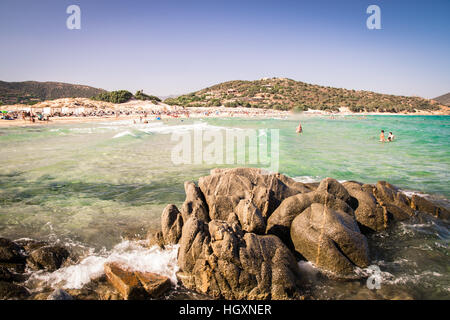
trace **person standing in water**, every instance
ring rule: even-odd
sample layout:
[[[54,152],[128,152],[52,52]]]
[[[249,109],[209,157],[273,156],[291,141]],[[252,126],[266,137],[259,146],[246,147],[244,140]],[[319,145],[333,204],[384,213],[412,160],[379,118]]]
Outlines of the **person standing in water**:
[[[385,142],[386,140],[385,139],[384,130],[381,130],[380,137],[380,142]]]
[[[392,132],[389,132],[389,134],[387,140],[391,142],[393,141],[395,137]]]
[[[303,130],[302,129],[301,123],[299,123],[299,125],[296,130],[297,133],[302,133]]]

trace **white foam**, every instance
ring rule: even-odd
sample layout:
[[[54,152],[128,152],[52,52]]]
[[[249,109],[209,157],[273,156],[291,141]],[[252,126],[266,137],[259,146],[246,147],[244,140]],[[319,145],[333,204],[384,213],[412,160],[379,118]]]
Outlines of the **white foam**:
[[[293,179],[298,182],[305,183],[309,183],[320,182],[321,180],[321,178],[316,176],[317,177],[311,176],[297,176],[299,177],[294,177]]]
[[[125,131],[121,132],[115,135],[113,138],[118,138],[129,135],[135,137],[135,136],[132,132],[128,131]]]
[[[177,259],[178,245],[172,246],[168,246],[163,250],[156,246],[149,248],[142,246],[139,242],[126,240],[120,243],[113,248],[109,254],[103,255],[91,255],[82,260],[79,264],[61,268],[53,272],[45,272],[41,271],[32,274],[27,282],[32,287],[39,287],[48,286],[53,288],[74,289],[79,289],[92,280],[102,276],[104,272],[104,264],[107,262],[118,262],[125,265],[129,269],[134,271],[151,272],[169,277],[174,286],[177,282],[176,273],[179,268],[177,264]]]

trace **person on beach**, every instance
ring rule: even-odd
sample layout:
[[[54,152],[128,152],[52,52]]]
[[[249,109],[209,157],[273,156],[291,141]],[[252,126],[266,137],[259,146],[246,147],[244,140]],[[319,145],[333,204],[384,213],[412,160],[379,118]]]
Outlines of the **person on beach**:
[[[380,137],[380,142],[385,142],[386,140],[385,139],[384,130],[381,130]]]
[[[389,134],[387,139],[390,143],[391,142],[393,141],[395,137],[392,132],[389,132]]]
[[[297,133],[302,133],[303,130],[302,129],[301,123],[299,123],[299,125],[296,130]]]

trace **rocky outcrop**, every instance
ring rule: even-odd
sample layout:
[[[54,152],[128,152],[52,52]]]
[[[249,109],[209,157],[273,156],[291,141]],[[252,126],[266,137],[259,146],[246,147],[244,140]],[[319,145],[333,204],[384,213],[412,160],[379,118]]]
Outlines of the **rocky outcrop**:
[[[290,248],[294,247],[291,240],[290,231],[292,221],[300,214],[314,203],[318,203],[323,204],[332,209],[345,212],[352,216],[354,215],[352,208],[344,201],[350,201],[350,196],[345,188],[340,183],[333,179],[328,178],[323,180],[315,191],[302,194],[298,194],[285,199],[269,218],[267,224],[267,233],[277,235]],[[335,193],[329,193],[329,191],[333,192]]]
[[[133,271],[123,265],[114,262],[104,264],[104,269],[107,279],[125,300],[140,300],[152,298],[158,298],[170,289],[171,283],[169,278],[152,273],[146,272]]]
[[[312,262],[319,267],[337,274],[351,274],[355,266],[363,268],[368,266],[369,262],[369,253],[367,239],[361,234],[355,219],[351,214],[338,210],[334,210],[327,206],[318,203],[314,203],[293,220],[290,232],[291,238],[296,250],[308,260]]]
[[[34,250],[30,253],[27,259],[27,263],[31,269],[37,270],[44,269],[48,271],[54,271],[60,268],[69,256],[68,250],[61,246],[57,245],[47,245]]]
[[[22,300],[28,298],[30,295],[30,293],[24,286],[9,282],[1,281],[0,282],[0,299],[5,300]]]
[[[224,221],[212,220],[207,225],[192,217],[187,223],[180,242],[179,261],[180,269],[179,278],[186,287],[217,298],[234,299],[285,299],[299,297],[299,290],[298,286],[299,272],[297,263],[293,255],[289,250],[277,237],[268,235],[263,236],[252,233],[244,233],[237,223],[231,225]]]
[[[428,200],[424,198],[414,194],[411,199],[411,209],[419,211],[424,212],[438,218],[446,220],[450,220],[450,211],[447,209],[441,206],[435,204]]]

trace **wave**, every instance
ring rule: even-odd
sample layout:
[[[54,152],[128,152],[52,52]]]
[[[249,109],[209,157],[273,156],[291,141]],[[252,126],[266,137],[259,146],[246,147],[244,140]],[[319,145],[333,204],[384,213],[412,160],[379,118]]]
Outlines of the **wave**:
[[[176,273],[179,269],[177,262],[178,245],[168,246],[163,250],[156,246],[149,248],[145,247],[141,241],[133,241],[127,240],[117,244],[107,255],[97,255],[93,254],[83,259],[80,263],[73,265],[64,267],[52,272],[39,271],[32,274],[26,283],[27,287],[34,288],[38,288],[46,286],[53,288],[72,289],[80,289],[94,279],[98,278],[104,274],[104,264],[108,262],[117,262],[126,265],[130,270],[134,271],[151,272],[168,277],[175,286],[177,283]]]

